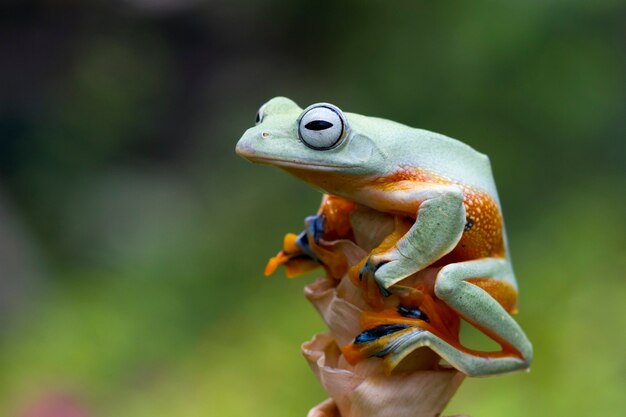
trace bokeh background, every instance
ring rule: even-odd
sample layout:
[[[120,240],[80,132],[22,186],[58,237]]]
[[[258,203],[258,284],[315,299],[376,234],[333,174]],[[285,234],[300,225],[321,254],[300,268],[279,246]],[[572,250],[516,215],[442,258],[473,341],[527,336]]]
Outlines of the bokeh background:
[[[286,95],[304,106],[326,100],[348,111],[384,117],[456,137],[491,156],[504,210],[521,293],[519,321],[535,345],[535,359],[531,373],[466,381],[446,411],[476,416],[622,416],[626,407],[626,321],[625,132],[626,106],[625,4],[619,1],[433,2],[154,0],[68,1],[4,1],[0,13],[0,415],[27,417],[176,417],[302,416],[325,395],[299,353],[299,344],[324,326],[302,295],[302,287],[316,275],[288,281],[281,272],[270,278],[261,277],[265,261],[278,250],[284,232],[301,230],[303,217],[315,211],[321,195],[279,171],[249,164],[234,155],[235,142],[252,123],[259,105],[275,95]]]

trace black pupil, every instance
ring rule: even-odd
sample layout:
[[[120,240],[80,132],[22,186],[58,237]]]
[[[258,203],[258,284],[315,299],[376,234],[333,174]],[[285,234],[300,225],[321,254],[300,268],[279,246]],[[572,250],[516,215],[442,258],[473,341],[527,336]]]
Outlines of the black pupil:
[[[305,125],[305,128],[316,131],[327,129],[333,126],[333,124],[327,121],[323,120],[315,120],[310,122]]]
[[[260,122],[261,116],[259,111],[256,115],[256,117],[255,122],[258,123]]]

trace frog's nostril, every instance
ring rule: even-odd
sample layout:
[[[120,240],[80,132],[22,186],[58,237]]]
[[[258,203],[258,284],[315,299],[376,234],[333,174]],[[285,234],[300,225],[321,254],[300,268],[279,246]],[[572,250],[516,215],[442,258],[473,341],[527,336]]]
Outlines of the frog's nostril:
[[[264,138],[266,138],[270,137],[270,133],[268,132],[262,132],[261,136]]]

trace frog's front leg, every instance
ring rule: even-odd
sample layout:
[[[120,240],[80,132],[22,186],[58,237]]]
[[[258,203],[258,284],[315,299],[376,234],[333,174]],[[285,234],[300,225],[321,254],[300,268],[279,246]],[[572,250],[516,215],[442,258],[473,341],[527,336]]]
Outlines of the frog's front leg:
[[[418,210],[415,222],[405,235],[390,248],[383,252],[372,251],[361,272],[361,279],[374,279],[383,293],[396,283],[428,266],[454,249],[461,238],[466,220],[462,191],[456,187],[411,182],[398,185],[396,190],[385,190],[384,201],[377,204],[385,211],[411,213],[411,210]]]

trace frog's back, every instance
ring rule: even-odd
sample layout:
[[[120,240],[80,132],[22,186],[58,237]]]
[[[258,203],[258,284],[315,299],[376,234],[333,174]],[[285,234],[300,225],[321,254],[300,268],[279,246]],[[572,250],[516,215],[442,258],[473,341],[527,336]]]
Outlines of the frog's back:
[[[387,166],[382,180],[391,183],[402,181],[417,181],[415,182],[458,186],[463,193],[467,220],[461,240],[451,255],[457,261],[467,260],[493,256],[502,257],[506,255],[506,239],[499,200],[488,157],[460,141],[443,135],[425,130],[408,127],[394,122],[378,119],[375,125],[384,131],[389,140],[381,145],[381,150],[393,164]]]
[[[384,170],[390,171],[406,167],[419,168],[457,182],[461,182],[491,194],[497,201],[497,193],[488,157],[460,141],[441,134],[422,129],[414,128],[390,120],[349,113],[348,118],[355,131],[370,138],[385,156]]]

